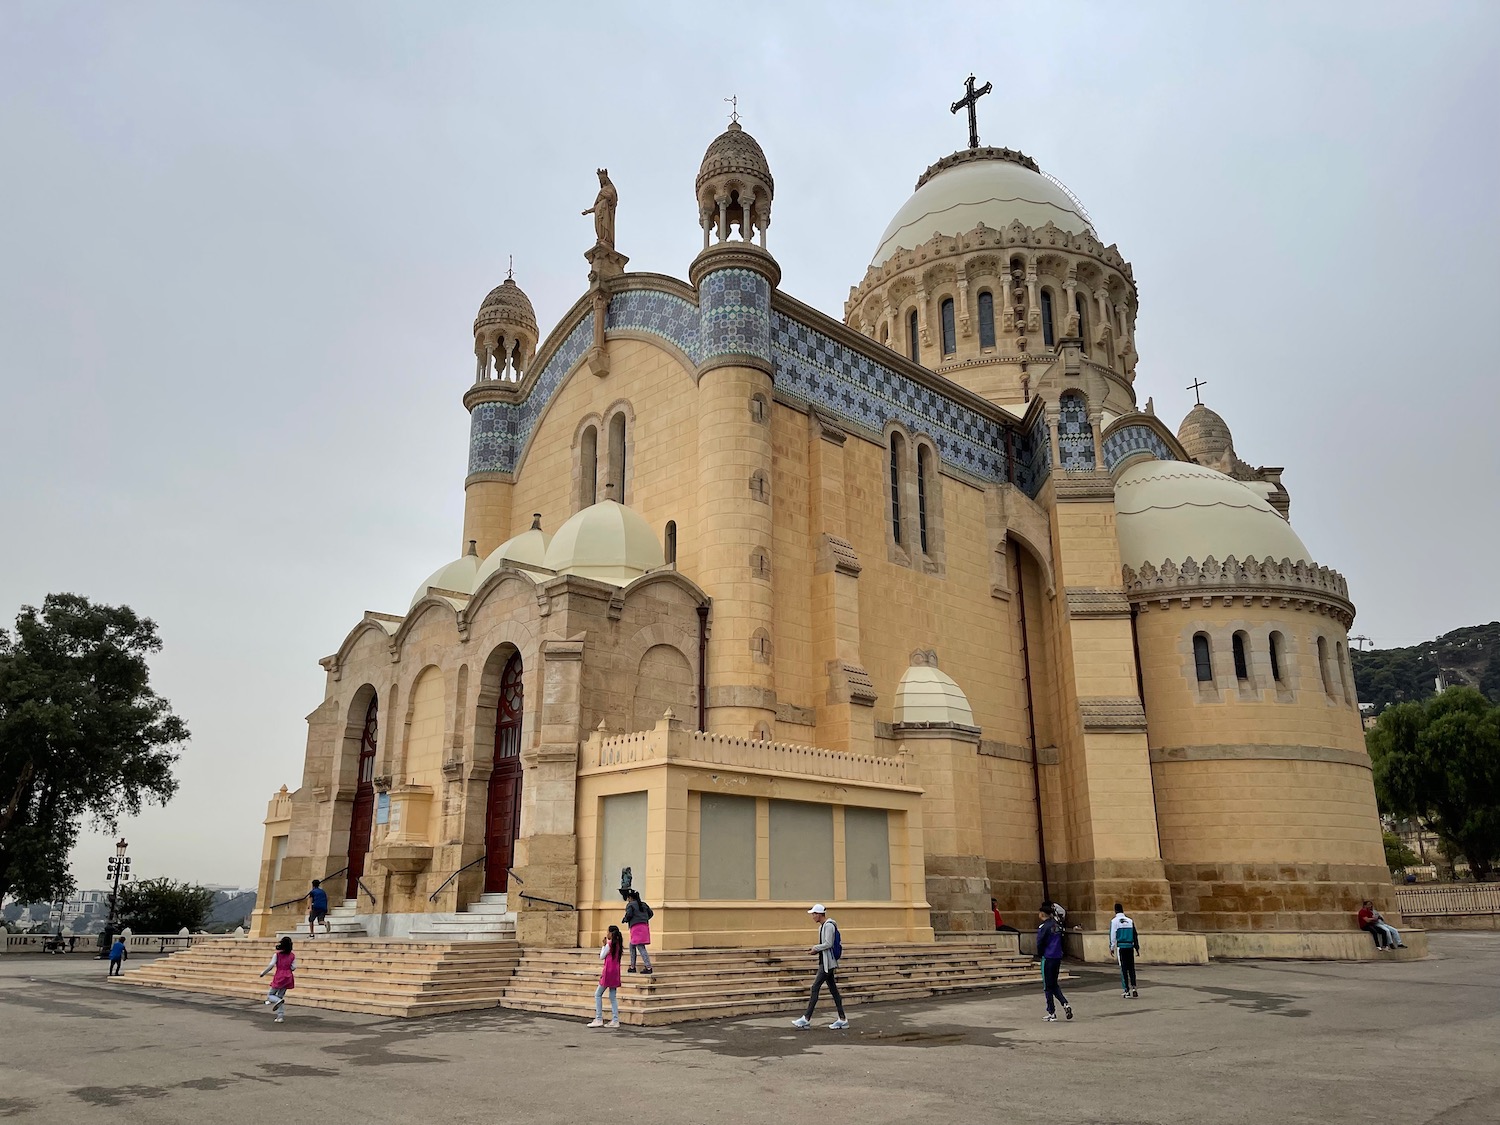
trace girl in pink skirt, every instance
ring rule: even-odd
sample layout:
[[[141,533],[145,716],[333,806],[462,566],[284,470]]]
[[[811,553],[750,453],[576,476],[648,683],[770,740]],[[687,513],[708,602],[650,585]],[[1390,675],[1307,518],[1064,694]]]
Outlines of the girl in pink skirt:
[[[599,955],[603,965],[595,996],[595,1019],[587,1026],[594,1028],[605,1026],[602,1016],[603,995],[608,991],[611,1007],[612,1019],[608,1027],[619,1028],[617,991],[621,983],[621,963],[624,943],[622,933],[618,926],[610,925]]]
[[[259,975],[263,977],[269,973],[273,973],[270,989],[264,1003],[271,1006],[275,1014],[275,1022],[284,1022],[285,997],[287,992],[295,986],[294,977],[296,962],[292,949],[292,940],[288,937],[281,937],[270,962]]]

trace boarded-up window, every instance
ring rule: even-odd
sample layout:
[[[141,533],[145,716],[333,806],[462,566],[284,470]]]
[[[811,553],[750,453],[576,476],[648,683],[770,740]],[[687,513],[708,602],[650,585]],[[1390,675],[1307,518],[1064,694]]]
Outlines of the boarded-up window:
[[[703,793],[700,798],[700,882],[699,897],[703,899],[754,899],[756,895],[756,802],[754,798]]]
[[[891,897],[890,861],[888,813],[882,809],[850,807],[845,809],[846,897],[852,901],[888,901]]]
[[[832,810],[830,806],[791,801],[771,800],[770,805],[770,895],[773,900],[811,901],[832,899],[834,895]]]
[[[686,657],[675,647],[665,644],[652,646],[642,655],[632,698],[632,730],[649,730],[661,719],[666,709],[671,708],[676,718],[691,726],[696,724],[696,686],[694,673]]]
[[[646,857],[647,798],[645,791],[603,797],[600,809],[600,835],[602,850],[600,895],[603,901],[617,901],[622,868],[629,866],[632,871],[633,887],[647,897],[645,861]]]

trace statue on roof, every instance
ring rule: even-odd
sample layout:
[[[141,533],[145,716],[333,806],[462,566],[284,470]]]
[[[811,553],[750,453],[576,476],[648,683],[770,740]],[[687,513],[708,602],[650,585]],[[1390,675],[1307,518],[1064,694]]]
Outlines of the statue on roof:
[[[593,206],[589,209],[582,212],[583,216],[594,215],[597,244],[610,249],[614,249],[615,221],[615,213],[618,201],[618,192],[608,176],[607,169],[601,168],[596,171],[599,179],[599,191]]]

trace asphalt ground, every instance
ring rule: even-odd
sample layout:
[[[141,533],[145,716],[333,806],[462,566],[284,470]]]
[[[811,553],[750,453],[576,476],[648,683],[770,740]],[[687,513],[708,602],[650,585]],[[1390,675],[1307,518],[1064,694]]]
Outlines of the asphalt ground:
[[[1066,987],[1078,1018],[1043,1024],[1040,984],[945,999],[864,1005],[850,1010],[851,1030],[827,1031],[833,1012],[825,994],[813,1030],[796,1031],[787,1016],[733,1019],[649,1029],[589,1030],[586,1011],[573,1020],[493,1009],[409,1021],[298,1008],[293,991],[285,1024],[275,1025],[263,1006],[196,995],[130,989],[106,982],[104,962],[17,954],[0,959],[0,1118],[35,1123],[402,1122],[671,1125],[708,1122],[963,1123],[1200,1123],[1365,1122],[1375,1125],[1496,1125],[1500,1113],[1500,933],[1434,933],[1428,960],[1403,963],[1240,962],[1187,967],[1141,965],[1141,998],[1124,1001],[1113,973],[1078,965]]]

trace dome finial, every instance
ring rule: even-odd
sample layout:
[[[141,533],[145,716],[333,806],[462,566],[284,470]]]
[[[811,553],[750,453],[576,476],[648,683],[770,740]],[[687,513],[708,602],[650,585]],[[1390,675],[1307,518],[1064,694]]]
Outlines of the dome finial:
[[[1200,391],[1202,386],[1206,385],[1206,381],[1204,381],[1195,377],[1194,382],[1188,385],[1185,389],[1194,390],[1196,405],[1201,406],[1201,396]]]
[[[730,103],[732,107],[730,118],[731,127],[737,125],[739,121],[739,115],[737,111],[737,96],[732,96],[723,100]]]
[[[541,513],[534,513],[533,517],[533,521],[531,526],[531,530],[542,531],[541,518]]]
[[[969,131],[969,150],[979,149],[976,108],[978,99],[992,92],[992,83],[987,81],[984,86],[976,89],[975,84],[975,76],[971,72],[966,81],[966,96],[952,104],[951,112],[955,114],[962,108],[967,108]]]

